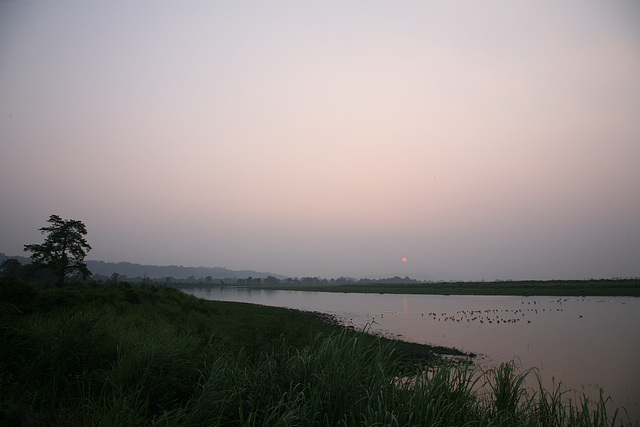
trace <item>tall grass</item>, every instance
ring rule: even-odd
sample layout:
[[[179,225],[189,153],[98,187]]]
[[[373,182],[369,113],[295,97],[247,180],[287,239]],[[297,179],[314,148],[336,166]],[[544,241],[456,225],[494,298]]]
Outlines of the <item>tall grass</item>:
[[[0,424],[83,425],[248,426],[358,426],[467,425],[480,426],[513,425],[536,426],[602,426],[623,425],[621,413],[607,414],[605,396],[595,403],[584,399],[572,405],[558,388],[550,391],[526,389],[523,381],[532,371],[520,372],[513,362],[483,373],[470,365],[440,361],[408,371],[403,355],[394,343],[351,331],[330,332],[300,313],[270,308],[203,301],[171,289],[116,287],[41,289],[14,282],[0,291],[2,306],[0,336]],[[23,287],[19,293],[6,290]]]

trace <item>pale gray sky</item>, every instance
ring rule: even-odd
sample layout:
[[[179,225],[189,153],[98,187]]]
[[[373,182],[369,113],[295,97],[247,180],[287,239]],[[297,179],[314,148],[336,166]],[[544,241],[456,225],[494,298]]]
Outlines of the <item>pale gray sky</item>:
[[[86,222],[92,249],[89,259],[252,269],[294,276],[410,277],[451,280],[536,279],[640,276],[640,3],[635,1],[415,1],[221,2],[199,1],[0,1],[0,253],[21,255],[23,244],[42,241],[38,230],[52,213]]]

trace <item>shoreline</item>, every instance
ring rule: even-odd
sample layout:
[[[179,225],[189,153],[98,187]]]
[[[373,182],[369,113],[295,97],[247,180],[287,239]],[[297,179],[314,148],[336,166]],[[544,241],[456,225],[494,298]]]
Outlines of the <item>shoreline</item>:
[[[404,294],[443,295],[470,295],[479,296],[483,295],[502,296],[572,296],[576,297],[597,296],[613,296],[640,297],[640,279],[600,279],[598,280],[564,280],[530,281],[486,282],[448,282],[404,284],[398,283],[366,283],[314,285],[271,285],[249,286],[244,287],[257,289],[320,292],[349,293]]]

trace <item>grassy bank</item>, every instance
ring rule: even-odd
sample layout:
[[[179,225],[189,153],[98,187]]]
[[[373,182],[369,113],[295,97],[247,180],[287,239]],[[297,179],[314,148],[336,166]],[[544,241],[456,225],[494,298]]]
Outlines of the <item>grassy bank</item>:
[[[321,292],[366,293],[417,294],[448,295],[509,295],[532,296],[640,296],[640,279],[603,279],[601,280],[566,280],[532,281],[480,282],[453,282],[431,283],[394,284],[380,283],[365,283],[334,285],[300,285],[290,286],[286,285],[262,286],[264,288],[286,290],[314,291]]]
[[[511,363],[484,374],[465,365],[445,363],[425,347],[398,343],[343,329],[314,314],[270,307],[200,300],[171,288],[151,287],[103,286],[44,289],[13,280],[1,279],[0,290],[0,425],[232,425],[236,426],[441,425],[545,425],[556,426],[591,425],[620,425],[620,419],[606,413],[604,401],[566,406],[558,391],[528,390],[521,388],[521,376]],[[479,386],[487,392],[477,393]]]

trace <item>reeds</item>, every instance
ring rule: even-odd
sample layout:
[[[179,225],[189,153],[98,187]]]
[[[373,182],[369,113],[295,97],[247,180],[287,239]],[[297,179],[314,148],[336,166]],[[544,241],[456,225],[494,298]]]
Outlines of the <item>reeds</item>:
[[[346,331],[329,333],[301,328],[295,314],[259,307],[211,304],[170,289],[106,287],[68,290],[31,290],[33,298],[22,301],[5,298],[2,303],[13,310],[3,312],[0,330],[0,424],[39,423],[43,425],[286,426],[464,426],[522,425],[527,426],[603,426],[622,425],[621,413],[607,414],[608,399],[603,396],[597,403],[583,399],[572,405],[558,386],[551,391],[526,389],[524,379],[535,371],[520,372],[515,363],[508,363],[484,373],[467,363],[440,361],[408,371],[395,344],[365,334]],[[259,344],[245,341],[260,336]]]

